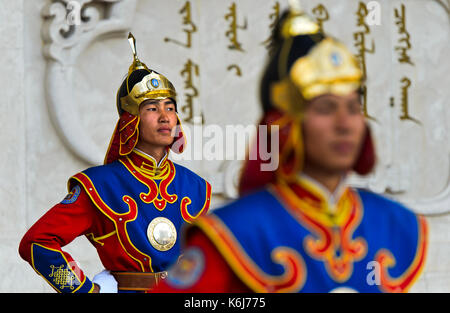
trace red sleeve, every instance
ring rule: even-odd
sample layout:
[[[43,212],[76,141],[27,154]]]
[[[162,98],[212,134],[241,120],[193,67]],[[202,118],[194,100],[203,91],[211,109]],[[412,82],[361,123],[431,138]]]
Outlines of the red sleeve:
[[[69,243],[79,236],[88,233],[95,219],[96,210],[83,188],[78,187],[80,192],[74,198],[73,194],[70,200],[59,203],[54,206],[39,219],[26,233],[22,239],[19,246],[19,255],[26,261],[39,273],[44,276],[37,267],[37,263],[43,268],[50,268],[54,266],[55,258],[55,253],[60,255],[72,267],[73,271],[79,274],[82,280],[84,280],[84,275],[68,253],[64,252],[61,248]],[[33,252],[33,247],[39,247],[39,251],[48,252],[48,254],[42,253]]]
[[[157,293],[225,293],[247,293],[251,291],[235,274],[209,239],[198,229],[194,229],[189,235],[187,242],[187,247],[183,255],[186,256],[195,250],[202,252],[192,259],[200,258],[200,260],[195,262],[195,266],[190,266],[187,271],[185,262],[183,262],[183,258],[169,270],[169,277],[157,286],[152,292]],[[182,271],[182,275],[173,273]],[[176,280],[171,277],[177,276]]]
[[[92,224],[95,211],[91,202],[83,188],[81,188],[81,192],[75,202],[68,204],[59,203],[54,206],[41,217],[25,234],[20,244],[19,252],[23,259],[29,262],[29,248],[32,243],[38,243],[50,248],[59,249],[72,241],[77,237],[86,233],[90,228]]]

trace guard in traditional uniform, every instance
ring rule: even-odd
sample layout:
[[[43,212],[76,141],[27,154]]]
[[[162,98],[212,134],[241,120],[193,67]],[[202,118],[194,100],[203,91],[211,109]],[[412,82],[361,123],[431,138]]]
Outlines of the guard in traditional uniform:
[[[137,58],[134,38],[130,32],[129,39],[135,57],[127,75],[117,93],[117,107],[120,118],[114,131],[103,165],[90,168],[71,177],[68,182],[69,193],[61,202],[53,207],[30,228],[21,241],[18,253],[58,292],[76,292],[135,291],[148,291],[165,277],[167,267],[177,261],[180,254],[180,227],[207,213],[210,205],[211,187],[209,183],[188,169],[169,160],[169,149],[180,154],[185,147],[186,142],[176,111],[176,92],[171,82],[164,76],[150,69]],[[82,271],[74,259],[61,248],[83,234],[95,247],[106,270],[96,276],[93,283]]]
[[[361,112],[360,89],[364,78],[355,58],[341,42],[320,32],[317,24],[307,17],[299,7],[294,6],[281,17],[274,34],[275,48],[262,78],[261,92],[264,114],[260,125],[279,126],[279,168],[275,171],[261,171],[262,159],[247,160],[243,169],[240,185],[241,198],[199,219],[186,230],[183,258],[169,271],[168,278],[153,292],[337,292],[342,291],[365,292],[406,292],[417,279],[424,265],[427,247],[427,225],[424,219],[398,203],[369,191],[350,187],[345,180],[351,170],[361,175],[369,174],[375,163],[375,152],[368,124]],[[257,141],[255,149],[262,143]]]

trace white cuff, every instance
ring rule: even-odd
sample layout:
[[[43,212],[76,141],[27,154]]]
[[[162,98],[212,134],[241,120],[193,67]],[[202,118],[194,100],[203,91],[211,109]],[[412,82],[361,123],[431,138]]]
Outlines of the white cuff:
[[[118,291],[118,284],[113,275],[107,270],[103,270],[103,271],[94,276],[92,282],[96,284],[100,287],[100,293],[117,293]]]

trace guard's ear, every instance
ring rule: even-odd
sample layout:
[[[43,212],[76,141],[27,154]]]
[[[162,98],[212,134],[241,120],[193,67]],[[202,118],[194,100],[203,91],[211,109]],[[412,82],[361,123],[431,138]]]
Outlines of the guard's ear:
[[[371,134],[370,128],[367,123],[364,137],[359,156],[354,164],[353,169],[357,174],[362,175],[367,175],[372,171],[375,166],[376,160],[376,156],[375,149]]]
[[[276,181],[276,171],[262,171],[262,164],[267,161],[262,160],[259,152],[261,145],[264,145],[264,152],[272,146],[269,141],[272,136],[267,136],[266,139],[260,138],[259,133],[259,126],[257,132],[257,133],[249,150],[240,173],[238,189],[239,194],[242,196],[262,187],[267,184]],[[279,110],[270,110],[263,115],[258,125],[264,125],[269,128],[274,122],[280,119],[283,115]],[[256,156],[256,159],[249,157],[251,156]],[[265,142],[260,142],[260,140],[265,140]],[[278,155],[273,157],[279,157]],[[284,139],[282,138],[280,142]]]
[[[170,149],[175,153],[179,154],[183,152],[185,150],[187,142],[184,132],[182,128],[181,122],[177,113],[177,124],[174,131],[175,131],[174,141],[169,146]]]

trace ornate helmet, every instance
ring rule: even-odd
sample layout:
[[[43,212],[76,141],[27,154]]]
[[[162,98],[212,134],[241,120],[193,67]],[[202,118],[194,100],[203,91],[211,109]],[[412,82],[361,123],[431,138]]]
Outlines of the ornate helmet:
[[[283,14],[274,30],[274,50],[261,82],[260,94],[264,112],[274,108],[296,115],[298,117],[302,115],[305,103],[315,97],[328,93],[343,95],[359,89],[363,80],[362,72],[354,55],[348,50],[346,46],[337,40],[322,33],[318,25],[303,12],[297,3],[292,3],[291,9]]]
[[[175,109],[177,113],[176,91],[172,83],[164,76],[149,68],[137,58],[136,47],[136,40],[130,32],[128,38],[133,54],[133,61],[129,68],[127,76],[122,83],[117,92],[116,103],[117,108],[120,118],[115,129],[105,157],[105,164],[111,163],[121,156],[129,154],[133,150],[137,143],[139,138],[139,107],[142,102],[149,99],[160,99],[171,98],[175,104]],[[184,149],[186,144],[185,138],[181,128],[181,122],[177,115],[178,120],[176,133],[174,141],[168,148],[177,153],[181,153]]]
[[[124,80],[117,93],[117,108],[120,116],[124,110],[125,111],[133,115],[138,115],[139,109],[139,105],[144,101],[150,99],[159,99],[170,98],[176,102],[176,90],[170,81],[164,76],[150,69],[138,59],[136,52],[136,43],[134,37],[130,32],[128,38],[133,54],[133,62],[129,68],[127,77]]]
[[[264,172],[260,170],[261,160],[247,160],[242,172],[239,190],[243,193],[277,179],[291,180],[302,169],[304,157],[301,123],[306,103],[317,96],[329,93],[344,95],[354,91],[359,91],[364,79],[362,72],[356,59],[343,43],[321,32],[319,25],[305,14],[297,1],[290,1],[290,9],[283,13],[274,29],[272,36],[273,44],[270,58],[263,75],[260,87],[260,98],[264,112],[264,116],[260,124],[269,126],[274,125],[279,125],[279,168],[274,172]],[[360,156],[354,167],[355,171],[360,174],[366,174],[374,167],[374,150],[368,126],[366,136]],[[256,146],[251,148],[257,149],[259,144],[257,135]]]

